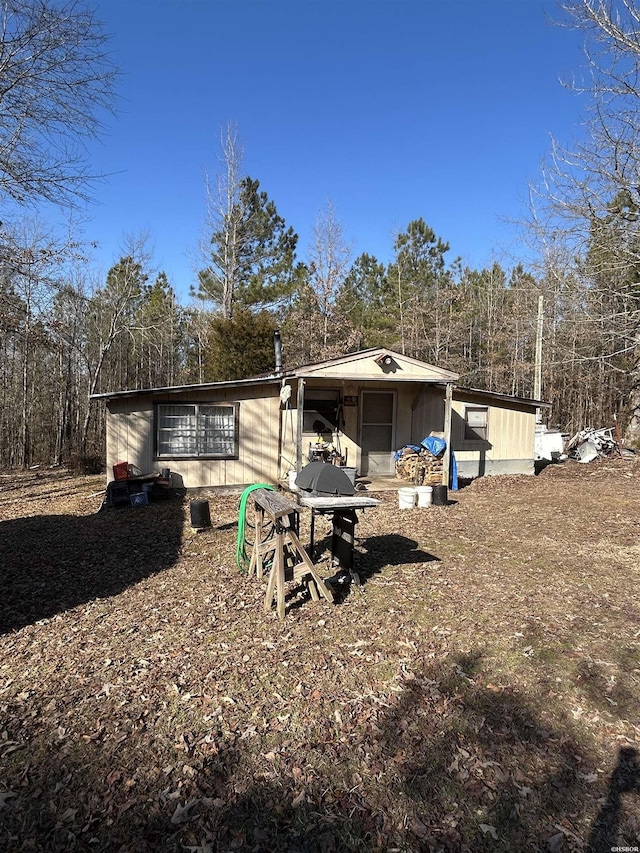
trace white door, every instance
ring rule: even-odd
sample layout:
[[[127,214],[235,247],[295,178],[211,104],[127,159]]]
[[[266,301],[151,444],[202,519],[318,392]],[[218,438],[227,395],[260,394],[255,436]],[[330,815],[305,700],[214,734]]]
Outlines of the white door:
[[[384,476],[394,473],[394,459],[395,423],[394,419],[395,407],[395,391],[363,391],[362,395],[361,420],[361,448],[362,452],[361,473],[371,476],[379,475]]]

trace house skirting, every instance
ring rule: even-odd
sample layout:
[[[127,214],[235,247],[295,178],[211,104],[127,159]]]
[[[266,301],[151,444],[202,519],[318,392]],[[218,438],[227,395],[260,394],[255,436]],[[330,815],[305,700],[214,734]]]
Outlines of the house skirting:
[[[509,475],[520,474],[535,475],[534,459],[516,459],[494,460],[479,458],[462,460],[457,458],[457,453],[456,458],[458,477],[466,479],[495,475]]]

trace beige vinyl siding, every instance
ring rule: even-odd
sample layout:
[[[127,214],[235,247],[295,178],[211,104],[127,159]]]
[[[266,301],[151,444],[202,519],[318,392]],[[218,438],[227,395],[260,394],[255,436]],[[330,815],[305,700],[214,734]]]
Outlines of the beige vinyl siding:
[[[535,427],[535,410],[531,408],[496,405],[495,401],[478,395],[465,400],[455,399],[457,391],[454,390],[452,429],[452,446],[458,458],[470,458],[478,453],[479,447],[484,442],[464,441],[464,415],[466,406],[486,407],[488,411],[488,444],[485,448],[488,458],[503,459],[532,458]],[[444,422],[444,401],[440,388],[423,387],[419,392],[413,407],[412,418],[412,442],[418,442],[433,431],[442,431]]]
[[[386,370],[376,363],[374,356],[346,361],[345,363],[331,364],[313,369],[309,374],[315,378],[328,377],[346,378],[358,380],[363,379],[374,381],[381,381],[392,384],[400,382],[419,381],[433,381],[437,382],[446,381],[450,374],[441,371],[430,365],[416,363],[394,354],[395,369]]]
[[[397,385],[397,407],[395,437],[395,445],[394,450],[398,450],[404,446],[420,440],[423,436],[419,439],[413,435],[413,407],[415,403],[416,392],[414,387],[403,385]]]
[[[405,443],[417,444],[432,432],[441,432],[444,428],[444,401],[442,389],[431,386],[421,386],[413,392],[411,403],[411,440]]]
[[[480,452],[484,452],[487,460],[532,460],[534,455],[535,410],[519,410],[509,407],[490,404],[488,399],[479,398],[465,401],[453,400],[453,410],[458,416],[454,421],[452,433],[452,444],[458,461],[465,461],[477,458]],[[464,419],[466,406],[484,406],[488,408],[488,442],[464,440]]]
[[[114,463],[125,460],[147,474],[168,467],[186,488],[232,487],[261,482],[276,483],[296,462],[298,421],[296,407],[299,378],[304,381],[306,389],[333,389],[356,404],[343,406],[344,427],[340,435],[340,452],[347,455],[348,466],[361,470],[361,415],[363,391],[395,392],[394,451],[408,444],[417,444],[432,432],[444,430],[446,383],[455,380],[455,374],[395,353],[392,368],[384,370],[375,361],[375,355],[346,357],[316,366],[308,366],[284,379],[291,386],[291,410],[280,406],[280,380],[268,378],[255,384],[203,385],[167,390],[124,392],[107,401],[107,471],[110,480]],[[535,420],[535,408],[527,401],[454,386],[451,443],[459,465],[466,465],[465,477],[488,473],[528,473],[533,471]],[[155,405],[162,404],[238,403],[237,459],[155,457]],[[465,404],[488,408],[488,441],[466,441],[464,431]],[[304,433],[301,448],[304,465],[314,433]]]
[[[486,473],[532,473],[534,456],[535,408],[514,402],[502,403],[480,393],[470,393],[454,388],[451,443],[459,469],[463,470],[466,476],[475,476]],[[412,412],[412,443],[417,443],[433,431],[442,431],[444,422],[444,400],[441,388],[423,386],[417,393]],[[486,407],[488,411],[488,438],[487,442],[465,440],[464,419],[466,406]]]
[[[267,388],[261,387],[242,389],[241,397],[237,388],[216,389],[214,393],[206,390],[171,394],[148,395],[111,401],[107,408],[107,478],[112,479],[112,466],[117,461],[128,461],[146,474],[167,467],[181,479],[185,488],[205,488],[277,481],[279,404],[278,387]],[[238,459],[191,459],[154,456],[155,430],[154,406],[158,403],[178,404],[201,402],[239,402],[238,427]]]
[[[109,480],[113,479],[112,466],[118,461],[126,461],[140,469],[144,474],[153,471],[152,459],[153,447],[153,409],[150,403],[150,398],[139,398],[134,401],[122,400],[115,402],[107,408],[106,423],[107,458],[107,471]]]

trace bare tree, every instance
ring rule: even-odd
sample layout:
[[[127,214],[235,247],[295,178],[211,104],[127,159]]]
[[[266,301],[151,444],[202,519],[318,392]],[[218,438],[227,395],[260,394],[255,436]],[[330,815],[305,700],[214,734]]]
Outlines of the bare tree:
[[[573,268],[570,278],[579,277],[583,285],[581,321],[593,328],[586,351],[574,353],[574,357],[588,359],[598,366],[601,386],[605,378],[621,397],[613,406],[627,411],[629,423],[627,438],[635,442],[640,438],[640,11],[636,0],[568,0],[561,6],[566,15],[563,24],[577,29],[584,35],[586,64],[583,72],[565,85],[585,98],[586,108],[576,143],[565,146],[555,142],[543,172],[543,181],[532,196],[533,225],[547,252],[563,241]],[[611,372],[626,372],[627,383],[610,380]],[[600,350],[595,352],[590,343],[599,340]],[[565,268],[558,277],[567,278]]]
[[[239,237],[244,215],[240,201],[241,175],[244,152],[235,122],[228,122],[220,131],[220,152],[218,156],[221,167],[215,178],[215,186],[206,175],[207,209],[207,230],[206,245],[202,252],[207,264],[206,269],[199,274],[201,294],[218,302],[225,318],[231,317],[239,265]]]
[[[149,259],[145,235],[130,235],[125,238],[122,258],[109,269],[104,287],[97,289],[89,300],[86,331],[85,366],[88,378],[88,397],[105,387],[127,388],[129,384],[130,356],[135,347],[135,320],[147,274]],[[80,439],[81,453],[86,452],[94,407],[91,400],[86,411]],[[135,375],[135,364],[131,370]]]
[[[313,240],[309,255],[309,283],[316,296],[321,325],[321,349],[323,357],[329,356],[330,333],[334,316],[335,301],[349,270],[351,253],[345,239],[343,228],[337,217],[333,203],[328,201],[326,207],[319,213],[313,229]]]
[[[185,309],[185,336],[187,341],[186,364],[187,377],[189,381],[197,383],[205,382],[205,361],[209,343],[210,325],[210,317],[198,305]]]
[[[63,240],[36,218],[20,220],[11,230],[3,229],[0,233],[0,266],[6,287],[0,298],[0,317],[7,317],[7,312],[14,318],[7,328],[15,343],[12,354],[14,374],[20,376],[19,407],[14,399],[15,420],[20,426],[16,446],[19,450],[14,461],[18,465],[28,466],[32,457],[32,434],[39,426],[32,414],[33,407],[38,403],[37,399],[42,372],[51,341],[51,317],[52,307],[61,288],[66,266],[77,253],[79,246],[70,239]]]
[[[235,306],[256,310],[274,308],[284,302],[290,294],[294,283],[294,267],[297,236],[278,213],[275,204],[260,187],[259,182],[247,176],[240,177],[242,153],[235,126],[229,122],[221,137],[223,171],[218,176],[216,193],[208,186],[208,226],[210,231],[203,255],[207,266],[198,273],[199,283],[198,296],[206,301],[212,301],[225,319],[231,319]]]
[[[20,203],[44,200],[65,205],[86,196],[87,185],[93,179],[87,168],[84,142],[98,134],[101,128],[100,111],[113,106],[113,87],[116,71],[107,53],[107,36],[89,8],[78,0],[0,0],[0,194]]]

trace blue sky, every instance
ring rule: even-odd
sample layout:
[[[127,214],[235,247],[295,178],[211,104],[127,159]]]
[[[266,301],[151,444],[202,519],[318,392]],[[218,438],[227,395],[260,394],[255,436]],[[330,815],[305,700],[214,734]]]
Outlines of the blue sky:
[[[576,131],[581,102],[558,82],[581,65],[580,35],[549,23],[560,14],[556,0],[366,0],[125,0],[97,0],[97,12],[111,34],[114,59],[122,70],[118,116],[107,120],[107,134],[89,149],[93,168],[110,176],[96,186],[85,235],[100,242],[97,260],[104,271],[119,257],[125,234],[149,233],[156,267],[164,270],[184,303],[195,280],[194,259],[206,214],[205,173],[217,173],[220,129],[229,121],[235,122],[245,149],[244,169],[274,201],[279,212],[300,236],[298,256],[304,261],[318,215],[331,200],[354,257],[365,251],[386,262],[392,258],[394,236],[420,216],[451,246],[449,259],[459,256],[473,267],[488,264],[495,258],[510,264],[520,252],[516,230],[507,221],[522,216],[529,181],[535,180],[552,135],[566,142]]]

